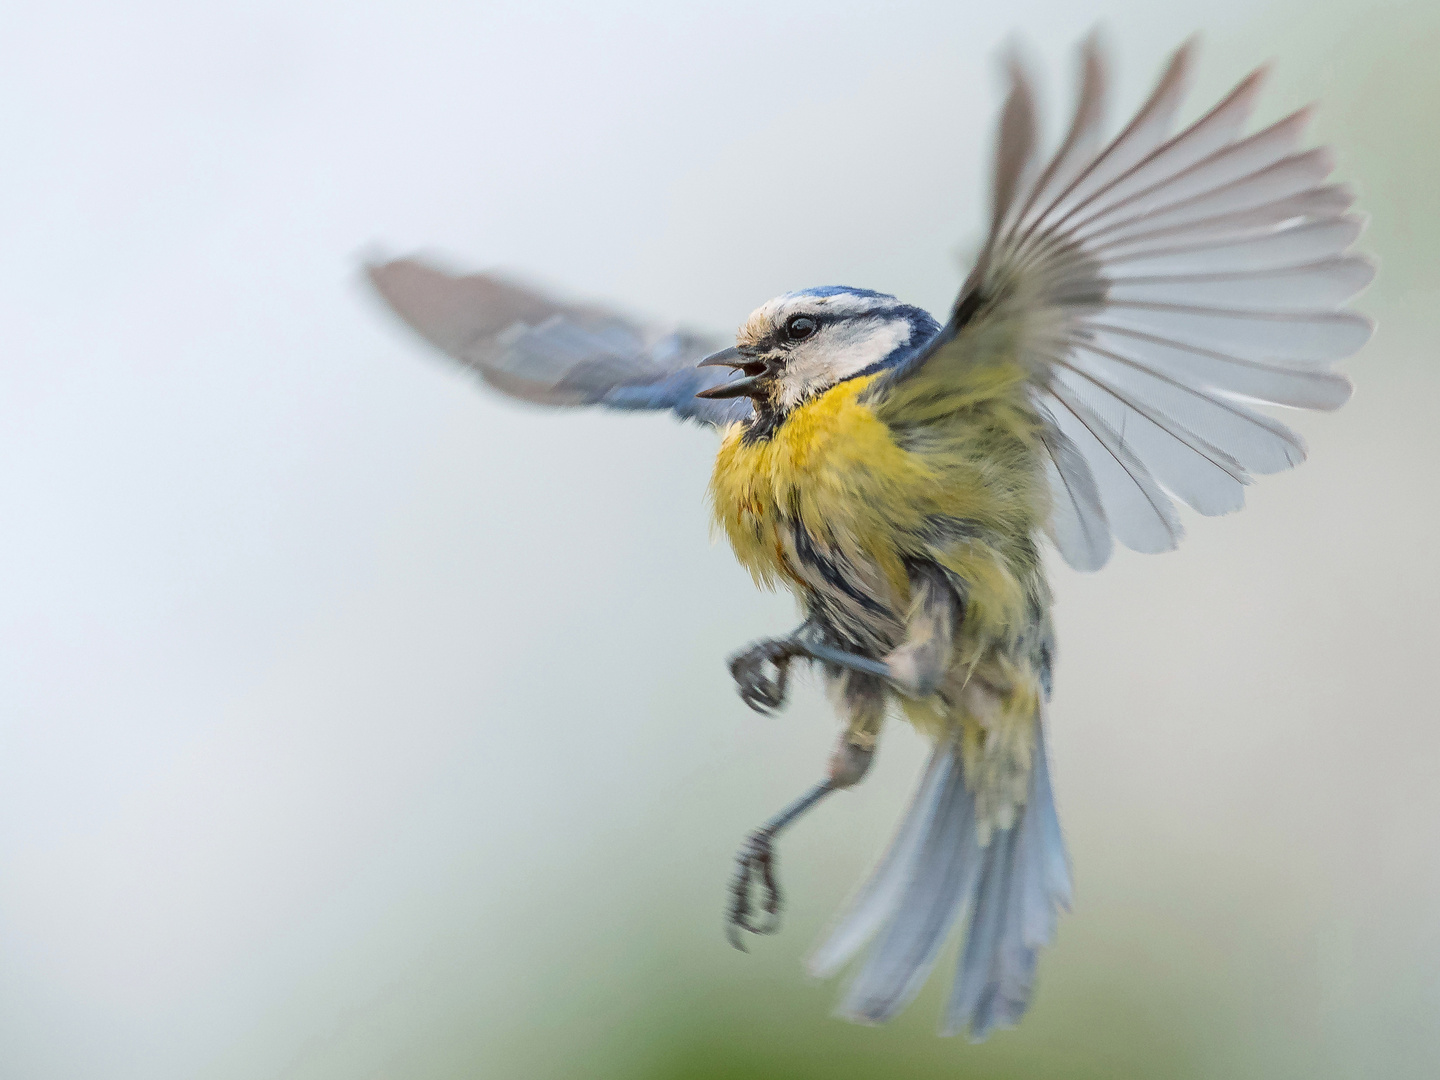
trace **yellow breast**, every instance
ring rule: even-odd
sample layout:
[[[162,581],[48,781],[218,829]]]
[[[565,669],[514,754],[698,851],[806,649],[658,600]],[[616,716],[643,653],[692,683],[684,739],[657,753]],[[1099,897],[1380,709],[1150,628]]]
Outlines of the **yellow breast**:
[[[763,588],[783,585],[803,594],[807,587],[806,567],[797,565],[790,533],[797,527],[871,577],[877,588],[876,600],[903,613],[909,592],[903,559],[918,555],[941,562],[968,582],[967,622],[987,637],[1020,625],[1025,618],[1028,567],[1018,565],[1006,537],[1018,539],[1018,548],[1032,551],[1030,534],[1045,510],[1041,489],[1021,474],[1031,471],[1016,454],[995,454],[995,434],[981,413],[936,426],[934,436],[912,449],[899,445],[894,433],[863,399],[863,391],[878,375],[844,382],[792,412],[768,439],[746,440],[742,424],[729,429],[718,454],[710,486],[715,524],[726,535],[737,557]],[[938,520],[975,523],[976,537],[958,535],[936,541],[934,523]]]
[[[929,482],[923,463],[897,446],[885,425],[857,397],[874,375],[843,383],[794,411],[769,439],[746,441],[741,424],[728,431],[717,457],[710,489],[716,525],[725,532],[739,560],[763,586],[802,584],[800,572],[787,552],[786,528],[796,524],[815,536],[881,565],[892,585],[904,591],[904,575],[894,541],[892,516],[913,517],[906,494]],[[883,494],[886,506],[874,505]]]

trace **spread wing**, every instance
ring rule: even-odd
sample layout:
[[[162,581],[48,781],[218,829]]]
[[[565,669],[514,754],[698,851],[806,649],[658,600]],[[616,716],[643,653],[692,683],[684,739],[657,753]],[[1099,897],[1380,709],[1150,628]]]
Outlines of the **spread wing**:
[[[1350,382],[1330,365],[1360,349],[1373,331],[1368,319],[1341,306],[1373,279],[1373,264],[1347,251],[1363,229],[1349,188],[1324,182],[1335,164],[1328,148],[1298,149],[1309,108],[1248,136],[1242,134],[1265,72],[1255,71],[1203,117],[1174,136],[1168,134],[1189,80],[1193,46],[1177,50],[1148,101],[1117,137],[1101,146],[1105,67],[1094,37],[1081,47],[1081,85],[1074,120],[1056,153],[1044,164],[1037,158],[1034,93],[1022,68],[1013,60],[998,141],[990,234],[946,327],[924,352],[891,373],[877,394],[904,389],[931,408],[998,348],[1023,366],[1029,399],[1039,417],[1053,501],[1050,534],[1071,566],[1096,570],[1108,560],[1112,536],[1136,551],[1173,549],[1182,533],[1171,495],[1209,516],[1239,509],[1250,477],[1293,467],[1306,456],[1301,438],[1248,403],[1334,410],[1349,398]]]
[[[623,410],[668,410],[683,418],[720,427],[743,418],[750,411],[749,399],[697,400],[695,394],[724,380],[731,372],[722,368],[695,368],[698,361],[720,345],[684,331],[646,327],[610,311],[560,302],[536,290],[491,274],[456,276],[412,258],[368,266],[369,280],[392,310],[431,344],[479,374],[490,385],[515,398],[553,406],[600,405]]]

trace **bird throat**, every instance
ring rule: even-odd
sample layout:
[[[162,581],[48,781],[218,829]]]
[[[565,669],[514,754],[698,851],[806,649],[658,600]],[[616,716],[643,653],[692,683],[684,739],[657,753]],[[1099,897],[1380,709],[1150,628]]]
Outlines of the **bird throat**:
[[[767,397],[757,397],[752,399],[752,416],[744,422],[741,438],[748,445],[768,441],[774,436],[793,410],[782,409],[777,403]]]

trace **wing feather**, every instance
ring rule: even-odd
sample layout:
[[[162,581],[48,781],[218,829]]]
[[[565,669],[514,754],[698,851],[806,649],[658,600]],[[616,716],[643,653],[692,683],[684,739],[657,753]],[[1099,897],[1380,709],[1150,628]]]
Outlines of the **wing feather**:
[[[1311,409],[1335,409],[1350,397],[1351,384],[1344,374],[1322,368],[1305,368],[1270,362],[1253,361],[1222,352],[1123,327],[1097,324],[1085,342],[1092,351],[1103,351],[1119,363],[1137,366],[1158,376],[1195,389],[1219,402],[1237,396],[1264,402]]]
[[[1247,99],[1245,111],[1223,117],[1234,122],[1222,128],[1212,124],[1202,131],[1192,128],[1155,155],[1109,191],[1083,217],[1071,224],[1071,238],[1093,235],[1107,223],[1119,220],[1132,221],[1252,176],[1284,159],[1298,142],[1311,112],[1306,109],[1248,138],[1228,145],[1220,140],[1232,135],[1249,112]]]
[[[1333,220],[1319,220],[1274,232],[1234,239],[1229,238],[1135,249],[1107,260],[1112,269],[1128,277],[1163,276],[1179,274],[1250,273],[1301,266],[1341,255],[1357,240],[1366,222],[1358,216],[1343,216]]]
[[[1189,83],[1194,47],[1193,41],[1188,41],[1175,52],[1151,96],[1125,129],[1089,162],[1060,196],[1039,215],[1038,224],[1052,230],[1062,227],[1068,216],[1121,177],[1162,143],[1184,98]],[[1011,77],[1026,80],[1024,70],[1013,68]]]
[[[1054,199],[1075,180],[1088,163],[1100,138],[1103,125],[1107,79],[1097,33],[1091,33],[1081,45],[1081,75],[1076,108],[1068,133],[1033,188],[1020,215],[1024,235],[1029,235],[1039,216],[1051,208]]]
[[[1325,148],[1317,148],[1303,153],[1292,155],[1250,174],[1205,192],[1138,214],[1119,219],[1091,231],[1085,238],[1096,241],[1125,239],[1143,231],[1195,225],[1210,217],[1257,211],[1268,204],[1280,202],[1310,190],[1334,169],[1333,155]]]
[[[369,280],[390,309],[428,342],[472,370],[492,386],[513,397],[550,406],[599,405],[622,410],[667,410],[684,419],[721,426],[743,418],[751,409],[747,399],[711,400],[695,398],[697,393],[723,380],[728,372],[717,368],[696,368],[697,361],[720,346],[715,342],[680,330],[648,327],[604,309],[559,302],[540,291],[491,274],[457,276],[413,258],[368,266]]]
[[[1033,158],[1037,134],[1036,112],[1033,93],[1023,73],[1018,56],[1012,54],[1008,62],[1012,76],[1011,91],[1002,109],[993,188],[991,237],[998,237],[1015,204],[1018,190]]]
[[[1123,432],[1124,422],[1113,423],[1104,414],[1104,403],[1094,402],[1064,380],[1056,378],[1047,391],[1057,407],[1050,409],[1063,433],[1078,447],[1091,469],[1108,522],[1115,537],[1131,549],[1152,554],[1174,549],[1184,534],[1172,501],[1161,491],[1146,465],[1139,460]]]
[[[1042,464],[1053,493],[1049,532],[1063,555],[1077,568],[1093,570],[1108,559],[1110,535],[1137,551],[1161,551],[1175,546],[1182,533],[1172,496],[1207,515],[1238,510],[1252,476],[1288,468],[1305,459],[1304,443],[1288,427],[1252,409],[1250,402],[1329,410],[1349,399],[1350,381],[1330,366],[1360,349],[1374,330],[1369,319],[1343,307],[1375,276],[1371,261],[1350,251],[1365,225],[1348,187],[1326,183],[1335,161],[1327,147],[1300,147],[1313,110],[1304,108],[1247,136],[1244,132],[1266,74],[1254,71],[1198,120],[1172,136],[1170,130],[1190,79],[1194,48],[1189,42],[1175,52],[1150,97],[1122,132],[1097,152],[1106,69],[1093,36],[1081,44],[1079,101],[1068,132],[1043,169],[1022,158],[1034,145],[1034,96],[1024,69],[1013,59],[993,183],[992,231],[946,326],[925,351],[888,374],[872,393],[902,409],[911,396],[897,391],[912,378],[930,412],[943,411],[944,385],[953,385],[958,408],[975,369],[998,362],[1019,363],[1042,426]]]
[[[1116,277],[1111,282],[1109,298],[1112,303],[1130,302],[1176,304],[1197,303],[1201,306],[1260,311],[1309,307],[1322,310],[1340,306],[1369,285],[1375,275],[1372,262],[1356,256],[1339,256],[1309,264],[1273,270]]]
[[[1111,534],[1093,475],[1085,458],[1053,421],[1040,437],[1046,452],[1044,463],[1053,503],[1048,532],[1056,545],[1079,570],[1094,570],[1101,568],[1108,561],[1112,547]]]

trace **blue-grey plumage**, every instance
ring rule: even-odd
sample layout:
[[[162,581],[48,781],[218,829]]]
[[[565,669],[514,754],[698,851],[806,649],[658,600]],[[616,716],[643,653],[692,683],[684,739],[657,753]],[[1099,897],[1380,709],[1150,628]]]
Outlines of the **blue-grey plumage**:
[[[492,274],[455,276],[417,259],[400,259],[369,267],[370,280],[389,306],[430,343],[479,374],[490,385],[513,397],[550,406],[598,405],[629,411],[668,410],[685,419],[719,427],[743,419],[750,412],[747,401],[711,402],[696,395],[724,380],[725,371],[697,369],[696,363],[719,344],[713,339],[675,328],[648,327],[610,311],[555,300],[535,289]]]
[[[1109,142],[1101,138],[1106,71],[1094,37],[1082,45],[1079,99],[1071,126],[1048,161],[1038,157],[1034,100],[1025,71],[1012,59],[996,154],[989,237],[945,324],[887,294],[836,286],[787,293],[758,308],[724,350],[689,332],[654,329],[487,275],[456,278],[410,259],[370,268],[376,289],[422,335],[508,394],[545,404],[669,410],[725,432],[710,486],[717,526],[761,586],[791,589],[805,618],[798,630],[735,655],[730,666],[743,700],[762,712],[784,705],[790,664],[808,660],[822,670],[843,729],[826,778],[752,834],[739,856],[729,915],[732,940],[775,928],[775,837],[812,806],[865,776],[887,714],[899,713],[936,742],[916,796],[886,854],[809,962],[816,974],[834,974],[865,950],[839,1008],[849,1020],[886,1021],[918,993],[955,924],[966,923],[964,946],[941,1028],[979,1038],[1018,1021],[1031,1001],[1037,958],[1071,899],[1070,873],[1050,782],[1044,727],[1055,652],[1041,548],[1046,537],[1077,570],[1103,567],[1116,540],[1138,551],[1168,551],[1182,535],[1174,498],[1207,515],[1238,510],[1250,478],[1303,461],[1303,441],[1253,403],[1333,410],[1349,398],[1350,382],[1330,366],[1365,343],[1372,324],[1342,306],[1374,275],[1371,262],[1348,251],[1363,227],[1347,188],[1325,182],[1334,162],[1326,149],[1298,150],[1309,109],[1243,136],[1264,73],[1254,73],[1193,125],[1169,134],[1189,77],[1193,47],[1178,49],[1140,112]]]

